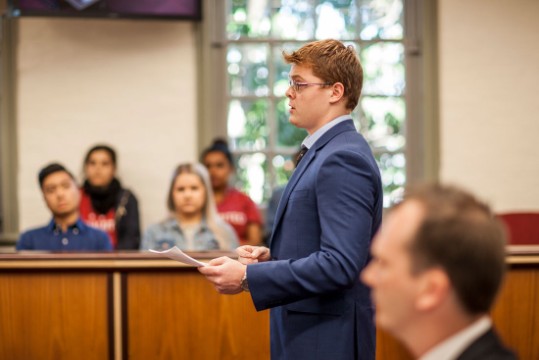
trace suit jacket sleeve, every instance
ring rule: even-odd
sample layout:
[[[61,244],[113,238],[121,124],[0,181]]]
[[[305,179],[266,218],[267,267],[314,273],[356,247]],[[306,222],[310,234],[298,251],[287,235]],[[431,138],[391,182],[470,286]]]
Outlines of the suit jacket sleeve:
[[[317,250],[296,258],[277,260],[248,266],[247,275],[252,298],[256,308],[260,310],[289,303],[317,295],[322,295],[352,287],[358,280],[359,272],[366,265],[372,235],[371,231],[376,201],[379,195],[377,171],[372,168],[373,164],[357,151],[341,150],[328,155],[318,167],[312,166],[314,174],[303,173],[301,181],[304,177],[315,176],[311,188],[298,190],[301,186],[299,182],[290,195],[282,222],[293,222],[300,234],[304,233],[310,236],[305,241],[316,243]],[[287,234],[282,234],[282,242],[296,240],[287,238]]]

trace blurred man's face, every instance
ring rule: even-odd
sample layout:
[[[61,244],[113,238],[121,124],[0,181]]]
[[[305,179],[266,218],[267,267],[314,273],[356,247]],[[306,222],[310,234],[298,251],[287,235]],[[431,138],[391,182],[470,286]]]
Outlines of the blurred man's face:
[[[63,171],[57,171],[47,176],[44,180],[42,186],[42,190],[46,204],[54,216],[63,217],[68,216],[78,211],[80,196],[79,190],[74,181],[69,174]]]
[[[411,275],[411,260],[408,247],[420,224],[424,211],[420,204],[412,200],[405,203],[390,213],[373,241],[371,251],[373,259],[361,274],[362,281],[372,288],[372,298],[376,308],[376,324],[397,336],[406,331],[407,326],[413,325],[414,317],[417,313],[416,300],[421,288],[421,282],[420,277]]]

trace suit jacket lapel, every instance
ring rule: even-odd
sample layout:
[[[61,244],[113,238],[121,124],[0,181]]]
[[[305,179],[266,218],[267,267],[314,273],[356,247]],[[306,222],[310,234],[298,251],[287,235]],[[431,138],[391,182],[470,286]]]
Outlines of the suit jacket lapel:
[[[275,217],[274,230],[276,230],[280,224],[283,213],[287,206],[290,194],[309,165],[315,157],[317,152],[322,148],[332,139],[340,133],[351,130],[356,131],[351,119],[338,124],[329,130],[319,139],[315,143],[306,153],[296,169],[294,171],[284,191],[278,206]],[[276,231],[272,231],[271,243],[273,248],[274,241],[273,240]]]
[[[289,196],[292,191],[310,163],[314,158],[316,154],[315,149],[309,149],[299,164],[299,165],[294,171],[286,186],[280,201],[276,212],[275,221],[276,226],[279,223],[288,202]]]

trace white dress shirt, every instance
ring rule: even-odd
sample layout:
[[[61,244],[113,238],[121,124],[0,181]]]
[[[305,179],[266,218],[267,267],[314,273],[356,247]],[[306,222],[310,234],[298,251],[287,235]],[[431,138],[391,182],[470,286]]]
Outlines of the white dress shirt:
[[[343,115],[336,118],[327,123],[316,131],[316,132],[311,135],[309,135],[303,140],[302,145],[310,149],[314,143],[328,131],[333,127],[342,122],[348,120],[352,120],[351,115]]]
[[[479,319],[470,325],[437,345],[429,351],[419,358],[419,360],[454,360],[471,344],[490,329],[492,325],[490,318],[488,316],[484,316]]]

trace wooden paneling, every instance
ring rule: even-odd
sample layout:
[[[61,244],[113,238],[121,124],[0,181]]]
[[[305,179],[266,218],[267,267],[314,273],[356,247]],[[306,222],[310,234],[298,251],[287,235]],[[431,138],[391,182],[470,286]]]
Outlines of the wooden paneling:
[[[528,267],[514,267],[507,274],[504,285],[494,308],[492,316],[496,328],[506,345],[518,353],[520,359],[539,359],[539,270],[536,264],[536,268]]]
[[[186,270],[173,273],[158,272],[130,273],[127,278],[128,358],[133,360],[144,359],[269,359],[269,321],[268,312],[257,313],[248,294],[242,294],[234,296],[223,296],[218,294],[210,283],[205,280],[197,271]]]
[[[109,359],[115,343],[115,359],[211,359],[269,359],[269,312],[255,312],[249,293],[232,296],[219,295],[195,268],[181,266],[176,262],[141,253],[117,254],[28,254],[0,255],[0,359],[18,360],[35,359]],[[509,272],[493,312],[493,321],[504,342],[518,353],[521,359],[539,359],[539,258],[535,250],[508,256]],[[407,351],[387,333],[377,330],[377,360],[411,360]],[[109,333],[113,319],[117,319],[115,335]],[[109,313],[110,298],[115,305],[115,313]],[[112,287],[109,278],[114,279]]]
[[[528,265],[514,264],[508,271],[503,285],[492,312],[492,320],[497,331],[505,345],[515,351],[521,359],[539,359],[539,268]],[[390,335],[378,328],[377,335],[377,360],[409,360],[413,359],[406,349]]]
[[[109,359],[109,353],[107,295],[107,274],[87,273],[81,274],[59,273],[0,273],[0,359],[20,360],[35,359],[45,360],[72,359]]]
[[[377,329],[376,359],[379,360],[412,360],[413,358],[405,347],[401,344],[393,337],[383,330]]]

